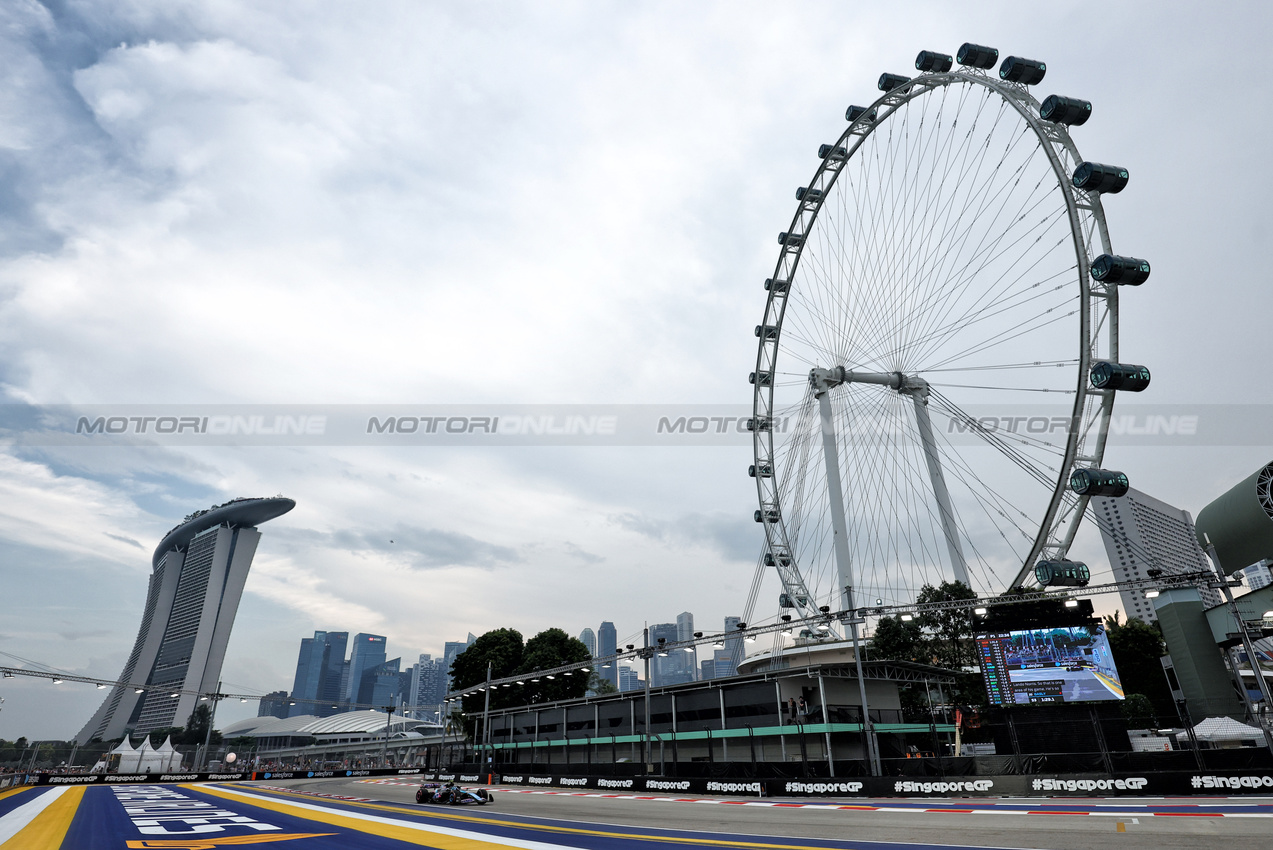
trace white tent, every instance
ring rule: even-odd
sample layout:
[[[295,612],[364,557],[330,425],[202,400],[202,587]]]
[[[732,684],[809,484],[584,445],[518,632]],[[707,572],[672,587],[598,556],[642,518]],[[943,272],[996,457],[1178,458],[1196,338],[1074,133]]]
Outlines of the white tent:
[[[115,769],[121,773],[136,773],[140,758],[139,752],[131,746],[130,736],[126,735],[120,743],[109,755],[119,757]]]
[[[113,768],[121,773],[159,773],[180,771],[183,755],[173,747],[170,736],[159,748],[151,747],[148,736],[143,739],[139,747],[135,748],[131,745],[130,736],[125,736],[118,746],[104,757],[100,764],[103,769],[118,756]]]
[[[1194,727],[1194,734],[1198,740],[1216,743],[1250,740],[1263,741],[1263,733],[1261,729],[1244,724],[1229,717],[1208,717]]]
[[[174,749],[170,735],[161,746],[153,751],[157,759],[157,772],[180,772],[182,764],[182,754]]]

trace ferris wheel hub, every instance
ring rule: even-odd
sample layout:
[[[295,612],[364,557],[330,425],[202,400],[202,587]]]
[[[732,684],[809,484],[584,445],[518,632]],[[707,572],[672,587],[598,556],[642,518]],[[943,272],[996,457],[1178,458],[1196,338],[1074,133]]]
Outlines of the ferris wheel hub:
[[[887,386],[903,394],[908,394],[926,402],[930,389],[928,382],[917,375],[907,375],[901,371],[884,373],[856,372],[840,366],[829,369],[814,368],[810,373],[810,382],[814,390],[815,397],[820,397],[832,388],[844,384],[855,383]]]

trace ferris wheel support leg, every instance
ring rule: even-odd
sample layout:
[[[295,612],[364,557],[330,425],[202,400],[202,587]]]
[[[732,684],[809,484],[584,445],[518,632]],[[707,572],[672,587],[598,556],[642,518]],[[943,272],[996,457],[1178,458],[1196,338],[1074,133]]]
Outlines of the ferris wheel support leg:
[[[833,531],[833,547],[840,587],[842,591],[842,606],[846,611],[852,607],[849,588],[853,585],[852,566],[847,537],[847,527],[834,422],[829,392],[823,391],[818,397],[831,520]]]
[[[818,397],[831,519],[833,530],[833,546],[842,598],[842,609],[848,613],[851,636],[853,645],[862,711],[863,738],[872,776],[882,775],[875,733],[870,718],[859,640],[858,623],[853,597],[852,567],[847,538],[847,525],[833,416],[829,392],[823,387]]]
[[[927,401],[927,393],[911,389],[910,394],[914,403],[917,424],[945,539],[955,579],[971,589],[971,584],[950,498],[935,443]]]

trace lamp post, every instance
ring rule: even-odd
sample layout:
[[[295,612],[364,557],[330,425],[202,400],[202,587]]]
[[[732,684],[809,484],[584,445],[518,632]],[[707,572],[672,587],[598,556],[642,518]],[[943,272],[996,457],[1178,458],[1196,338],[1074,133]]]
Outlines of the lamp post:
[[[647,775],[653,769],[650,739],[650,725],[651,709],[650,705],[651,671],[651,659],[654,653],[649,644],[649,629],[647,625],[643,632],[643,647],[637,654],[643,659],[645,676],[644,687],[644,722],[643,749]]]
[[[483,757],[489,762],[490,758],[489,751],[490,738],[489,731],[489,717],[491,685],[493,662],[488,661],[488,665],[484,701],[483,722],[482,749]]]
[[[208,721],[200,764],[201,767],[206,767],[208,760],[210,741],[217,704],[222,697],[220,691],[222,686],[222,682],[218,681],[217,692],[208,696],[211,702],[209,712]]]
[[[387,768],[387,746],[391,729],[391,720],[396,706],[391,705],[385,707],[386,715],[386,725],[384,741],[382,747],[382,757],[381,768]]]

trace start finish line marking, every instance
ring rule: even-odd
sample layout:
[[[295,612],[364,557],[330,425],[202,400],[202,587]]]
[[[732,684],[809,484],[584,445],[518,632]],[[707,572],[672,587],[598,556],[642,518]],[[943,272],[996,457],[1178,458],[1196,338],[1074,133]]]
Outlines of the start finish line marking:
[[[935,807],[885,806],[825,803],[796,803],[698,798],[684,798],[534,789],[491,788],[491,790],[504,793],[665,802],[749,806],[754,807],[860,811],[892,813],[1026,815],[1108,816],[1125,818],[1140,816],[1170,817],[1247,818],[1273,818],[1273,812],[1156,812],[1125,806],[1118,808],[1104,800],[1090,803],[1091,809],[1085,811],[1055,810],[1040,808],[1002,808],[1003,803],[988,803],[971,809],[965,801],[958,807]],[[1068,805],[1083,805],[1073,798],[1052,798],[1056,800],[1066,800]],[[1014,802],[1008,805],[1027,806],[1032,804]],[[1252,805],[1247,799],[1237,805]],[[1186,803],[1181,806],[1197,807],[1195,803]]]

